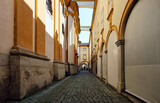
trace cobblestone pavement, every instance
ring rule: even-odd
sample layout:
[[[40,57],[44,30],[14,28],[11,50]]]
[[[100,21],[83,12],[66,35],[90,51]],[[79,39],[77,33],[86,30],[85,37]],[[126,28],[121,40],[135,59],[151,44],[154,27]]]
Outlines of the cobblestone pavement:
[[[92,74],[86,71],[82,71],[77,75],[71,76],[66,78],[55,84],[55,83],[49,87],[29,97],[28,97],[21,101],[17,102],[16,102],[11,101],[7,103],[130,103],[130,101],[124,97],[120,95],[114,90],[111,87],[107,86],[100,80],[95,76]]]

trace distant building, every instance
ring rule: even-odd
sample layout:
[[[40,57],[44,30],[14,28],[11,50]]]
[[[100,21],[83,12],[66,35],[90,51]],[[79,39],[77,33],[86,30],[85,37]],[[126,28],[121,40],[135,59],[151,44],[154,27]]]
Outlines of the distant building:
[[[79,61],[78,59],[79,63],[78,64],[82,67],[80,68],[84,68],[84,67],[88,69],[88,50],[89,44],[87,43],[80,43],[79,46]]]

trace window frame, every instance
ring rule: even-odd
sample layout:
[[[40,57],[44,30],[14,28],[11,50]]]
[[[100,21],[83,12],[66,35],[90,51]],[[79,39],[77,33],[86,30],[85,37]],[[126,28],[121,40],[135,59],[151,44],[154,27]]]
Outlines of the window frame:
[[[86,48],[84,46],[83,51],[85,51],[86,51]],[[84,49],[85,49],[85,50],[84,50]]]
[[[52,15],[53,15],[53,14],[52,1],[53,0],[46,0],[46,8],[48,12]],[[49,7],[49,5],[50,5],[50,6]]]
[[[104,6],[101,12],[101,29],[105,28],[104,27]]]

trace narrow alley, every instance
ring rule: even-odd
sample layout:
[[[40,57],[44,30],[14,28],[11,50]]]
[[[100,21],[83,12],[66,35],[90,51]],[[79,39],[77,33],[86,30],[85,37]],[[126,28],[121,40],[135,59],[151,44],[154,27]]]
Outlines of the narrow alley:
[[[28,97],[21,101],[9,101],[6,103],[131,103],[128,99],[117,93],[115,90],[108,86],[103,83],[105,82],[103,82],[95,76],[89,72],[87,71],[82,71],[77,75],[70,76],[50,86],[43,90]]]
[[[138,103],[160,103],[160,31],[160,0],[0,0],[0,103],[81,103],[127,103],[131,102]]]

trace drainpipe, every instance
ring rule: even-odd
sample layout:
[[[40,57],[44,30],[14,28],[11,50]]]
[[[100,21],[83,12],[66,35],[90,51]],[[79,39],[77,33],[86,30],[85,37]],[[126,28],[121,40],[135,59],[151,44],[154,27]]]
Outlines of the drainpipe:
[[[67,28],[66,33],[66,37],[67,41],[66,45],[67,49],[67,54],[66,52],[67,56],[67,64],[68,62],[68,17],[67,15],[66,22],[66,27],[67,25],[66,30]],[[67,7],[67,12],[68,10],[68,5]]]

